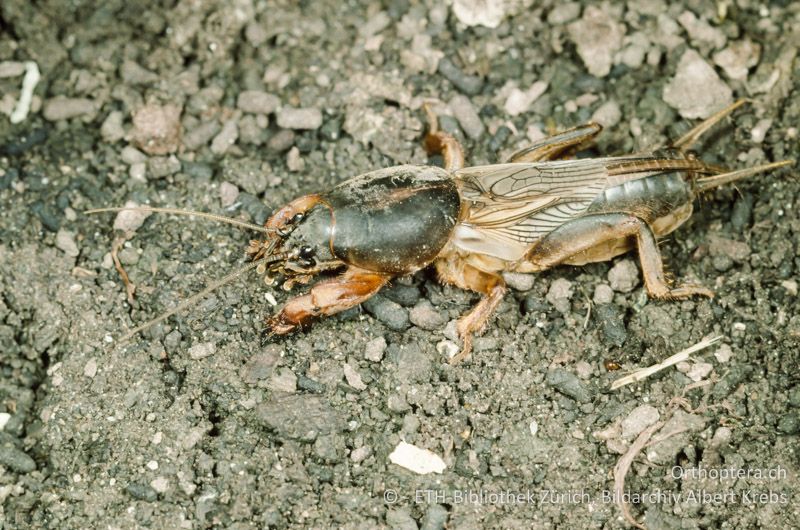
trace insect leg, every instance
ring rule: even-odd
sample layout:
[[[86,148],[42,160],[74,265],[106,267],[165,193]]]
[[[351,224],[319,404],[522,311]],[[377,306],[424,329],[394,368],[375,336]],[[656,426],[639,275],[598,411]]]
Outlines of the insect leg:
[[[457,258],[437,260],[436,267],[442,281],[454,284],[461,288],[479,292],[485,295],[477,305],[468,313],[460,318],[457,323],[457,330],[463,342],[461,351],[449,360],[450,364],[454,365],[460,362],[469,355],[472,347],[472,335],[483,331],[487,323],[507,291],[506,285],[501,276],[479,270]]]
[[[685,298],[695,295],[713,297],[713,292],[705,287],[694,285],[687,285],[671,288],[666,281],[662,259],[652,229],[642,220],[632,215],[616,213],[587,216],[571,221],[548,235],[529,251],[525,258],[537,270],[544,270],[562,263],[584,263],[608,258],[619,253],[614,251],[615,248],[624,249],[624,245],[617,245],[629,238],[635,238],[637,245],[646,289],[652,298],[661,299]]]
[[[670,144],[670,147],[678,149],[684,152],[691,149],[692,145],[698,141],[700,137],[712,127],[731,113],[738,108],[747,103],[747,99],[741,99],[714,114],[699,124],[675,141]]]
[[[464,158],[463,149],[459,142],[451,135],[439,130],[438,119],[428,103],[423,104],[429,123],[429,130],[424,141],[424,146],[429,154],[440,154],[444,157],[445,167],[448,171],[454,171],[464,167]]]
[[[587,123],[587,124],[564,131],[555,135],[544,138],[514,153],[509,157],[508,162],[514,163],[552,160],[564,155],[566,151],[574,151],[595,138],[602,130],[602,126],[595,123]]]
[[[339,277],[319,283],[312,288],[309,293],[290,299],[279,313],[267,319],[266,324],[269,332],[280,335],[287,334],[303,324],[313,317],[332,315],[358,305],[375,294],[390,280],[392,276],[363,270],[351,266]]]

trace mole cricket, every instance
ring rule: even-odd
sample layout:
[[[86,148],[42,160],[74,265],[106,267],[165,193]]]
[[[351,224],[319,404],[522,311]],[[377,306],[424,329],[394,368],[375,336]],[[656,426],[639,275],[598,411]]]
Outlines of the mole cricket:
[[[280,335],[290,333],[316,317],[333,315],[366,301],[395,277],[410,274],[432,264],[442,282],[482,294],[481,300],[456,323],[463,347],[449,362],[455,364],[470,354],[473,335],[482,332],[507,290],[501,272],[539,272],[561,264],[578,265],[607,260],[636,248],[647,293],[654,299],[682,299],[696,295],[713,297],[711,289],[693,284],[670,285],[666,278],[656,238],[671,233],[691,216],[694,199],[709,189],[794,163],[791,159],[733,171],[704,162],[690,149],[710,128],[746,102],[741,99],[711,116],[669,145],[651,151],[622,156],[576,159],[566,158],[596,137],[603,128],[591,122],[540,140],[512,155],[507,162],[465,168],[463,150],[455,138],[439,129],[436,115],[425,105],[430,127],[424,141],[429,154],[442,154],[445,167],[402,165],[365,173],[345,181],[329,191],[302,196],[277,210],[262,226],[211,214],[166,208],[101,208],[86,213],[116,212],[128,209],[204,217],[258,231],[264,238],[251,241],[246,250],[250,263],[148,322],[130,331],[123,340],[191,306],[200,298],[253,268],[271,286],[280,278],[284,289],[307,284],[321,272],[341,270],[338,276],[317,283],[305,294],[289,299],[278,313],[265,319],[268,333]]]

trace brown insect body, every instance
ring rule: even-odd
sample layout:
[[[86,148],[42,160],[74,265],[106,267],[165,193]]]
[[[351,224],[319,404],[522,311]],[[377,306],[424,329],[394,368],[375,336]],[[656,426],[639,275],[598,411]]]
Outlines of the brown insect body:
[[[442,281],[484,294],[482,300],[456,324],[464,348],[451,362],[461,360],[469,353],[473,334],[482,331],[507,289],[500,273],[504,271],[536,272],[561,264],[577,265],[609,259],[637,247],[647,292],[654,298],[683,298],[695,295],[714,296],[710,290],[697,285],[668,286],[655,238],[672,232],[691,216],[693,198],[707,189],[792,163],[786,161],[730,172],[697,159],[688,149],[711,126],[742,104],[741,100],[711,117],[665,149],[628,156],[573,160],[556,159],[593,139],[602,128],[592,123],[544,139],[512,156],[508,163],[464,168],[460,145],[450,136],[438,130],[435,116],[429,113],[431,128],[425,145],[444,154],[446,168],[400,165],[351,178],[328,192],[300,197],[277,211],[264,225],[265,239],[252,241],[247,251],[269,284],[282,275],[285,288],[306,283],[322,271],[345,268],[341,275],[315,284],[306,294],[290,299],[278,314],[267,319],[268,331],[277,334],[289,333],[314,317],[334,314],[362,302],[378,292],[391,278],[434,264]]]

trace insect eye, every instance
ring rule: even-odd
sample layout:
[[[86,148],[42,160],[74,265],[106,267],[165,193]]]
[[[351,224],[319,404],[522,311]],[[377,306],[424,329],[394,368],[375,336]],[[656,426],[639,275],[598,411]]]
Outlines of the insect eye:
[[[313,257],[315,253],[314,249],[310,246],[305,245],[307,246],[302,246],[299,250],[299,257],[304,260],[308,260],[312,258]]]
[[[291,218],[290,223],[292,224],[296,224],[302,221],[304,217],[305,216],[301,213],[297,213]]]

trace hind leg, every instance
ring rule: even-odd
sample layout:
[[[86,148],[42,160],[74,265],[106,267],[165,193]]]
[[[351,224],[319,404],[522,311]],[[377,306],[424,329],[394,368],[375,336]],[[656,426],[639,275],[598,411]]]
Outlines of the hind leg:
[[[509,157],[508,162],[514,163],[531,162],[551,160],[565,156],[569,152],[574,151],[592,140],[602,132],[602,126],[595,123],[588,123],[539,140],[531,145],[524,148],[514,153]]]
[[[679,299],[697,295],[713,297],[713,291],[698,285],[685,285],[677,287],[670,287],[666,279],[662,260],[653,231],[644,221],[632,215],[622,214],[600,214],[583,217],[570,222],[546,236],[539,244],[531,249],[525,259],[529,262],[534,270],[544,270],[559,264],[568,263],[578,264],[609,259],[618,253],[619,247],[614,245],[625,238],[634,238],[637,247],[646,290],[653,299]]]

